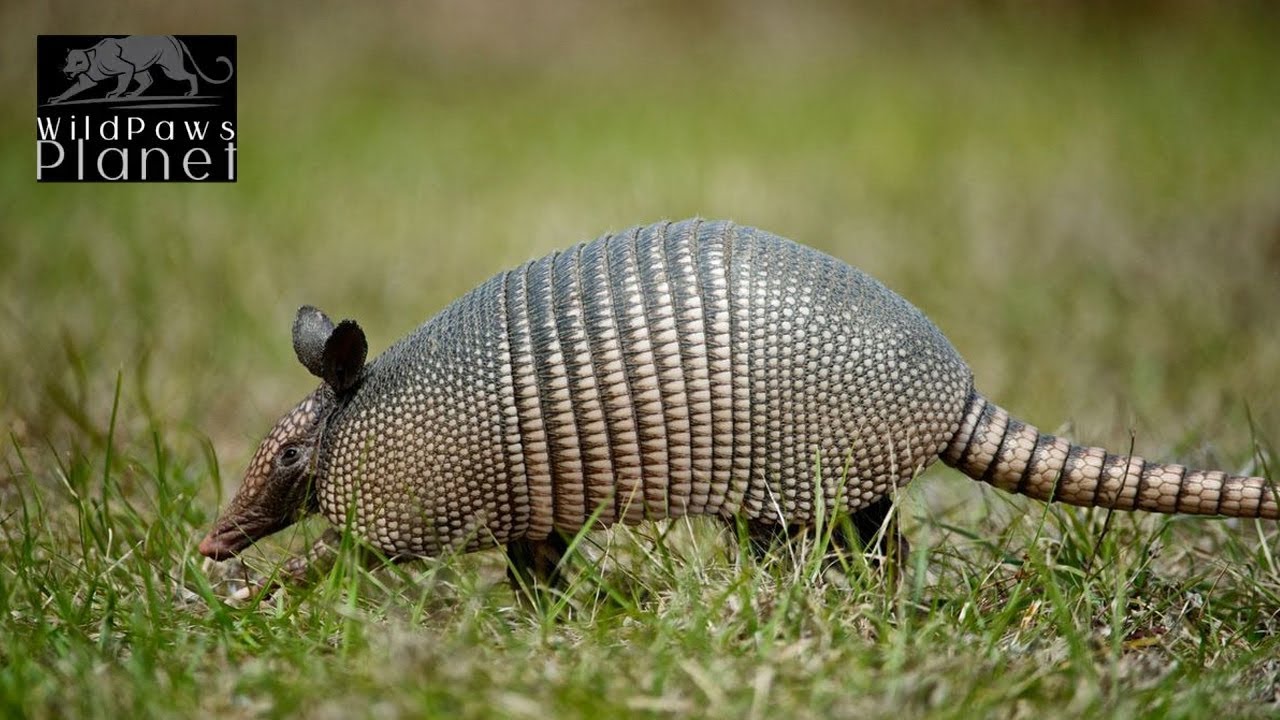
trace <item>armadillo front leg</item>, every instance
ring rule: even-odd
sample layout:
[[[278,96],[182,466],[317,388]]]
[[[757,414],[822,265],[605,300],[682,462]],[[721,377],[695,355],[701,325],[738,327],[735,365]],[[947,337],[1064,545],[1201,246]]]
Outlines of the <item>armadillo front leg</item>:
[[[235,569],[229,573],[225,571],[218,573],[225,578],[229,589],[228,598],[231,602],[242,602],[259,595],[264,599],[271,597],[276,591],[287,585],[304,585],[312,583],[325,575],[334,565],[342,534],[335,528],[330,527],[322,535],[304,554],[289,558],[273,572],[265,575],[249,569],[238,557],[223,567]],[[206,560],[206,571],[210,568],[211,560]]]
[[[281,584],[305,585],[316,582],[328,574],[337,563],[342,543],[342,532],[335,527],[328,527],[304,554],[290,558],[283,564],[272,589]],[[362,542],[358,542],[354,548],[356,563],[367,571],[373,571],[391,564],[399,564],[419,560],[416,556],[395,556],[388,558],[373,548]]]
[[[336,563],[338,552],[341,542],[341,533],[336,527],[329,527],[323,533],[304,554],[293,557],[286,561],[281,568],[280,579],[287,583],[301,584],[318,579],[328,573]]]

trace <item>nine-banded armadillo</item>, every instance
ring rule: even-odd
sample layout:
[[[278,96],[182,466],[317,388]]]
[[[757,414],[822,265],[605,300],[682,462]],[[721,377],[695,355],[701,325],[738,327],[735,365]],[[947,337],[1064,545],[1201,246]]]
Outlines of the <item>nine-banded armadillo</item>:
[[[390,556],[432,556],[444,550],[536,543],[579,528],[700,514],[747,518],[756,523],[805,527],[827,508],[855,511],[881,501],[939,457],[976,480],[1042,500],[1126,510],[1277,518],[1277,493],[1265,479],[1196,470],[1069,443],[1016,420],[974,390],[970,369],[923,313],[873,278],[827,255],[753,228],[695,220],[636,228],[587,242],[498,275],[456,301],[366,366],[365,335],[353,321],[334,325],[316,308],[301,308],[293,330],[298,359],[324,382],[277,423],[255,454],[236,496],[199,548],[204,555],[222,560],[316,509]]]

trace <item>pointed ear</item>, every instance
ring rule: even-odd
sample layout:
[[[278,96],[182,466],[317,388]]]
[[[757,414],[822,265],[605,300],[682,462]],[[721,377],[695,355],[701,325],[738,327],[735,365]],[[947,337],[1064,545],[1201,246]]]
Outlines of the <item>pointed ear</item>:
[[[333,331],[324,344],[322,360],[323,372],[321,376],[339,396],[357,383],[364,366],[368,347],[364,332],[354,320],[343,320]]]
[[[334,331],[334,325],[327,315],[314,306],[304,305],[298,309],[292,330],[293,346],[298,360],[315,376],[325,379],[323,357],[326,343]]]

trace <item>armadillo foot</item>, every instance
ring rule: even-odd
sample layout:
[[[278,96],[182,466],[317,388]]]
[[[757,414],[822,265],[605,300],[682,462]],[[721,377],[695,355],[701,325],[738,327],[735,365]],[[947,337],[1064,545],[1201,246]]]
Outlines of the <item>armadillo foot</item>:
[[[568,548],[568,540],[558,532],[554,531],[544,540],[521,539],[507,543],[506,548],[508,563],[507,576],[518,597],[528,597],[536,602],[539,596],[549,590],[559,591],[564,589],[564,563]]]
[[[246,603],[264,591],[271,583],[270,579],[255,571],[243,563],[239,557],[221,562],[206,558],[201,567],[215,591],[222,600],[234,606],[238,606]]]

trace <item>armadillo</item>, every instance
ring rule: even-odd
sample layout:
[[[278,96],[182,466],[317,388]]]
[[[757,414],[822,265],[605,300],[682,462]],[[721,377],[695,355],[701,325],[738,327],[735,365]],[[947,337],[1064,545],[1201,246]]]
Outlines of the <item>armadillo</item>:
[[[856,513],[883,501],[939,458],[974,479],[1038,500],[1124,510],[1272,518],[1280,512],[1276,490],[1266,479],[1193,469],[1070,443],[1016,419],[976,390],[968,364],[922,312],[872,277],[828,255],[767,232],[726,222],[693,220],[638,227],[585,242],[497,275],[457,300],[366,365],[367,344],[361,327],[350,319],[335,325],[315,307],[300,308],[293,329],[294,352],[321,384],[276,423],[252,458],[238,492],[198,548],[206,557],[225,559],[315,510],[390,557],[418,557],[540,542],[589,527],[700,515],[803,528],[832,512]]]

